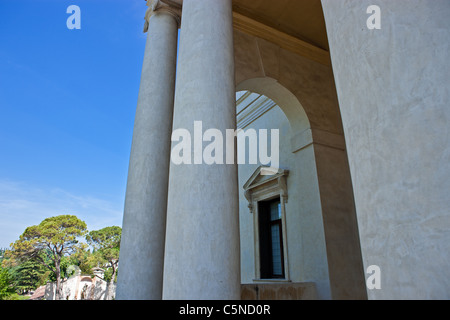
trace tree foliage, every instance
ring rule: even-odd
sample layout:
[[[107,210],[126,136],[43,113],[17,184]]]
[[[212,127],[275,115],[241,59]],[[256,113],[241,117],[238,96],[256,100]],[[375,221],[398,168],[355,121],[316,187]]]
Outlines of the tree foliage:
[[[120,245],[122,229],[116,226],[111,227],[107,227],[100,230],[90,232],[86,237],[87,242],[94,248],[94,252],[92,256],[97,261],[98,265],[106,266],[112,272],[107,274],[109,278],[109,291],[107,295],[108,299],[112,299],[112,292],[113,284],[116,278],[119,259]]]
[[[81,270],[82,274],[94,276],[92,268],[99,267],[105,269],[104,280],[109,282],[109,291],[107,295],[110,300],[113,296],[112,287],[118,272],[118,264],[120,248],[121,227],[108,227],[88,233],[86,224],[75,216],[66,215],[44,219],[39,225],[28,227],[16,242],[12,243],[10,250],[0,249],[0,263],[2,267],[0,271],[0,299],[19,299],[24,297],[16,293],[22,294],[34,290],[49,281],[56,282],[56,299],[62,299],[62,279],[72,276],[75,269]],[[84,239],[90,246],[82,242]]]
[[[89,232],[86,237],[87,242],[94,248],[94,252],[99,252],[104,260],[111,263],[111,262],[119,259],[120,244],[121,236],[121,228],[116,226],[111,227],[107,227],[100,230],[94,231]]]
[[[45,268],[40,262],[35,259],[29,259],[20,264],[14,268],[10,269],[10,271],[14,279],[14,286],[16,290],[21,293],[26,293],[34,290],[38,287],[45,284],[49,276],[50,272],[46,272]]]
[[[13,283],[13,278],[9,272],[8,269],[0,267],[0,300],[3,300],[15,293],[15,291]]]
[[[87,231],[86,223],[72,215],[63,215],[44,219],[39,225],[28,227],[16,242],[12,244],[11,257],[17,259],[21,262],[32,259],[36,260],[54,273],[56,277],[56,299],[62,299],[61,274],[61,261],[62,257],[72,254],[85,248],[83,244],[79,242],[79,238],[85,236]]]

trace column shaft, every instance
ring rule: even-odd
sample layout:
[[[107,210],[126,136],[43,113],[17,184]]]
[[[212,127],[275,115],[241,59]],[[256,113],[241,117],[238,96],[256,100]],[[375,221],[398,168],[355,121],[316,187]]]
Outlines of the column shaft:
[[[203,164],[171,164],[170,171],[163,295],[163,299],[240,299],[240,278],[237,165],[216,164],[209,165]],[[231,0],[183,0],[183,23],[181,29],[179,63],[175,101],[174,129],[186,129],[191,133],[192,141],[200,137],[194,137],[194,121],[202,121],[203,131],[213,128],[220,130],[225,141],[226,129],[234,129],[236,125],[233,40],[232,13]]]
[[[156,12],[149,18],[148,33],[139,94],[134,127],[125,203],[120,259],[120,271],[118,276],[117,299],[161,299],[162,293],[162,283],[168,180],[169,168],[175,80],[178,24],[175,17],[165,12]]]

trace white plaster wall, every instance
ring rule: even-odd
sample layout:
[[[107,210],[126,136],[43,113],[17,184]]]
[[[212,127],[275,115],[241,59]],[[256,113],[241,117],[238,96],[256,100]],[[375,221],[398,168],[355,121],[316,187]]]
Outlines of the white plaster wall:
[[[449,134],[450,112],[450,65],[448,61],[450,49],[450,2],[446,0],[411,0],[405,1],[373,0],[322,0],[330,45],[333,68],[346,140],[353,184],[364,266],[377,265],[381,268],[381,290],[368,290],[369,299],[450,299],[450,231],[450,151]],[[367,7],[374,4],[381,8],[381,30],[370,30],[366,27]]]
[[[306,282],[311,281],[317,283],[318,299],[330,299],[331,297],[325,241],[321,207],[314,151],[312,145],[292,154],[291,135],[289,123],[281,108],[276,106],[244,129],[280,129],[280,168],[290,170],[287,181],[289,197],[286,207],[286,225],[290,280],[294,282]],[[245,164],[247,165],[239,165],[239,194],[241,257],[241,277],[242,283],[252,283],[255,278],[255,268],[253,215],[249,212],[248,203],[244,195],[243,186],[260,164],[256,165]]]
[[[99,278],[92,279],[92,281],[81,281],[81,279],[89,276],[74,276],[66,279],[62,282],[63,290],[63,300],[81,300],[81,294],[84,286],[86,285],[89,287],[86,291],[87,297],[84,299],[95,300],[106,300],[106,296],[108,292],[108,288],[109,284]],[[56,282],[48,283],[45,288],[45,300],[55,300]],[[113,284],[114,287],[113,292],[115,296],[115,290],[116,285]],[[92,291],[92,286],[95,288]]]

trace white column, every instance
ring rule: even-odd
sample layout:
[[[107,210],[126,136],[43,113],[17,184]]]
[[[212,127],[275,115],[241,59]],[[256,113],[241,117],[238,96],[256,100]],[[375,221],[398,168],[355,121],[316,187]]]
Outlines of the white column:
[[[160,4],[156,7],[149,1],[150,8],[147,12],[145,28],[148,32],[134,127],[125,203],[120,258],[120,263],[116,299],[131,299],[135,300],[162,299],[162,283],[167,197],[173,110],[177,47],[178,23],[176,11],[164,4]]]
[[[215,164],[185,164],[177,165],[171,163],[170,171],[163,292],[163,299],[190,299],[203,300],[240,299],[240,280],[237,165]],[[183,22],[181,31],[174,118],[174,129],[186,129],[192,134],[192,147],[202,137],[194,136],[194,121],[202,121],[203,132],[212,128],[221,130],[224,140],[226,129],[234,129],[236,125],[232,13],[231,0],[183,0]],[[204,142],[203,147],[211,143]]]

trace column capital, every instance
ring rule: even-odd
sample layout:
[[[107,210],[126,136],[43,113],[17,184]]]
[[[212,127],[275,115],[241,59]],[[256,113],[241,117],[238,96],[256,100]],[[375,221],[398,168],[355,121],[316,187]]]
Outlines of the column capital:
[[[160,12],[164,12],[169,14],[173,16],[178,23],[178,26],[180,26],[181,22],[182,5],[177,2],[172,0],[146,0],[148,8],[146,12],[145,17],[144,33],[148,31],[149,21],[150,17],[156,13]]]

